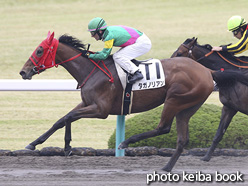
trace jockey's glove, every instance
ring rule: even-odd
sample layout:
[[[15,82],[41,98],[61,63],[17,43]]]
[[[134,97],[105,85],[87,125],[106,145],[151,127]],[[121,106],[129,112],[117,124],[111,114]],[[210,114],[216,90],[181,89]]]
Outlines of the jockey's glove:
[[[90,54],[87,50],[83,50],[85,51],[82,51],[82,56],[86,58],[88,58]]]

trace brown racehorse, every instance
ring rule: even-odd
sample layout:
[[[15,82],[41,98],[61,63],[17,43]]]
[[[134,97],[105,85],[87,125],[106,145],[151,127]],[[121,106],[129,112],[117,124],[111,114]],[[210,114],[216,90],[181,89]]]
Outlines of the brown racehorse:
[[[82,102],[78,104],[75,108],[59,120],[45,133],[26,147],[28,149],[34,150],[37,145],[42,143],[46,140],[57,130],[65,126],[65,154],[69,155],[71,151],[70,140],[71,142],[71,123],[81,118],[98,118],[105,119],[109,115],[121,115],[121,110],[123,89],[118,76],[112,57],[103,61],[109,70],[108,74],[112,74],[114,81],[110,81],[108,76],[102,71],[98,69],[92,72],[92,69],[96,66],[88,59],[80,54],[85,50],[85,46],[78,40],[70,36],[63,35],[57,41],[54,37],[54,34],[48,34],[48,37],[39,45],[31,56],[24,65],[20,72],[23,79],[31,79],[33,75],[41,72],[50,67],[60,65],[64,67],[75,79],[79,85],[85,84],[81,89],[81,94]],[[126,148],[129,143],[134,143],[143,139],[169,133],[173,119],[176,117],[176,121],[178,136],[176,150],[167,164],[162,170],[171,171],[176,162],[183,150],[189,139],[188,128],[188,123],[191,116],[195,113],[208,97],[213,89],[213,74],[218,76],[218,72],[213,72],[189,58],[182,57],[180,58],[165,59],[161,60],[165,76],[165,87],[149,90],[133,91],[133,106],[130,112],[135,113],[149,110],[158,106],[164,103],[164,108],[161,115],[161,119],[156,129],[145,133],[136,135],[128,139],[120,144],[120,148]],[[100,67],[105,68],[101,62]],[[88,79],[86,83],[84,79]],[[88,75],[91,73],[90,78]]]
[[[221,118],[218,129],[216,133],[210,148],[202,160],[206,161],[210,160],[213,153],[218,144],[221,140],[229,125],[231,121],[234,116],[238,111],[248,115],[248,81],[245,80],[248,75],[248,64],[241,61],[245,60],[243,56],[238,58],[230,55],[230,54],[222,52],[218,53],[214,52],[213,54],[211,51],[212,46],[208,45],[199,45],[197,42],[197,38],[191,38],[193,39],[188,39],[182,44],[179,47],[173,54],[172,57],[181,56],[189,57],[195,60],[199,63],[210,69],[215,70],[219,70],[221,69],[225,71],[230,69],[234,71],[233,78],[237,80],[237,83],[231,84],[228,82],[222,84],[218,84],[219,92],[219,96],[220,100],[223,105]],[[246,77],[240,75],[242,72]],[[241,73],[235,73],[236,72],[240,72]]]

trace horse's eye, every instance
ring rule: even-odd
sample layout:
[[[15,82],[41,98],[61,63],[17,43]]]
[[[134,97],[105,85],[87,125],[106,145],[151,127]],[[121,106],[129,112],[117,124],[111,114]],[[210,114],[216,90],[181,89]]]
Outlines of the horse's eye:
[[[38,47],[37,51],[36,49],[36,55],[37,57],[41,57],[42,56],[44,51],[43,48],[44,47],[39,46],[41,47]]]
[[[183,56],[182,55],[182,53],[177,53],[177,57]]]

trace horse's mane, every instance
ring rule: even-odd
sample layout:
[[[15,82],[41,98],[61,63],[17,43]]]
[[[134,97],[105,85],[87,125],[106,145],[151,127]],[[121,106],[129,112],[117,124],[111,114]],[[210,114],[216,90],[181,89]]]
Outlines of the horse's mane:
[[[59,42],[60,42],[74,48],[79,51],[82,52],[85,50],[86,50],[86,44],[82,43],[82,41],[74,37],[67,34],[65,34],[59,37]],[[108,58],[112,59],[112,55],[109,55]]]
[[[198,46],[208,49],[210,52],[212,50],[212,46],[209,44],[201,45],[200,46],[197,42]]]
[[[83,42],[78,39],[72,36],[70,36],[66,34],[63,35],[59,37],[59,42],[60,42],[67,45],[72,47],[80,51],[81,52],[86,49],[85,44],[81,43]]]

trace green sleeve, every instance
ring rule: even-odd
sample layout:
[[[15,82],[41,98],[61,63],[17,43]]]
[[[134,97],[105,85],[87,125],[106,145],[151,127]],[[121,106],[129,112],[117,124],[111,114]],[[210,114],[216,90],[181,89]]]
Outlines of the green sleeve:
[[[91,54],[90,53],[89,58],[94,60],[95,61],[105,60],[110,54],[112,49],[113,48],[103,48],[103,50],[99,52],[93,53],[95,54]]]

